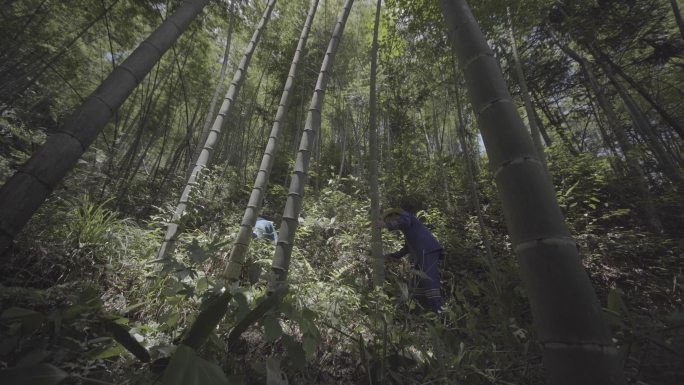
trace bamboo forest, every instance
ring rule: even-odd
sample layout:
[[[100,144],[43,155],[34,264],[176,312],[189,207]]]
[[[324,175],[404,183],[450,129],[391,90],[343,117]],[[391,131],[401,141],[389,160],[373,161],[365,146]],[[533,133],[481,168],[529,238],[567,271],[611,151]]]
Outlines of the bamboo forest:
[[[427,385],[431,384],[684,385],[684,0],[0,0],[0,385],[267,385],[310,384]]]

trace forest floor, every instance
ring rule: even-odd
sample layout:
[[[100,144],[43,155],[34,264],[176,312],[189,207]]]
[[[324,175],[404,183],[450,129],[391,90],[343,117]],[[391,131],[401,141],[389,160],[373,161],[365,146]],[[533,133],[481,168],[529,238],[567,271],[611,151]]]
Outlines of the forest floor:
[[[489,270],[482,265],[482,251],[471,230],[474,217],[447,227],[428,211],[424,216],[447,247],[447,259],[441,266],[446,309],[440,317],[412,313],[406,283],[411,273],[408,262],[387,264],[387,283],[383,295],[372,292],[368,263],[369,235],[364,221],[366,202],[353,202],[343,214],[334,207],[349,196],[333,191],[331,199],[315,202],[303,215],[292,262],[290,294],[286,297],[277,326],[264,320],[247,331],[235,346],[226,346],[225,339],[233,323],[264,294],[272,244],[253,242],[249,260],[252,264],[243,277],[241,300],[232,302],[229,315],[202,352],[202,356],[221,365],[234,384],[258,384],[282,370],[292,384],[460,384],[541,384],[543,372],[524,291],[518,278],[517,263],[502,236],[496,238],[496,270]],[[210,278],[218,272],[231,243],[216,248],[217,241],[230,241],[234,235],[236,225],[216,225],[188,233],[177,253],[178,263],[171,274],[162,273],[154,258],[160,232],[157,223],[138,223],[112,216],[99,234],[84,234],[104,219],[92,213],[79,232],[64,219],[78,215],[71,209],[37,219],[0,267],[0,292],[0,367],[32,367],[46,362],[68,374],[65,384],[144,384],[161,380],[162,365],[216,283]],[[578,235],[583,260],[612,328],[631,383],[674,385],[684,381],[684,324],[683,299],[684,261],[680,244],[668,238],[647,236],[634,230],[617,228],[607,234],[585,233]],[[113,339],[106,323],[113,321],[122,326],[151,353],[153,364],[142,364]],[[388,250],[398,246],[398,238],[389,235],[385,241]],[[234,214],[223,221],[238,223]]]

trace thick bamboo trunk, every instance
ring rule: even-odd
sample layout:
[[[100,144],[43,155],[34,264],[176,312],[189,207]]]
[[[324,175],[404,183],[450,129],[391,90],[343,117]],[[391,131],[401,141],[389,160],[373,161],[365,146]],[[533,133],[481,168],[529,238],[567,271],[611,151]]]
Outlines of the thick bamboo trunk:
[[[195,163],[180,197],[179,202],[168,225],[164,239],[158,252],[157,259],[165,259],[174,250],[176,240],[181,230],[179,224],[180,220],[186,209],[191,191],[195,184],[200,173],[211,161],[212,154],[221,136],[227,118],[244,82],[246,73],[253,54],[273,10],[276,0],[270,0],[254,33],[238,67],[220,109],[202,149]]]
[[[380,220],[380,197],[378,175],[378,157],[377,90],[376,91],[377,72],[378,33],[379,29],[381,6],[381,0],[377,0],[371,56],[370,91],[369,102],[369,175],[371,210],[371,224]],[[381,231],[380,227],[371,226],[371,249],[373,264],[373,283],[375,287],[382,287],[385,279],[385,273],[383,253]]]
[[[439,0],[441,5],[467,86],[500,195],[507,226],[518,258],[530,301],[537,337],[541,344],[548,384],[602,384],[624,384],[625,380],[620,366],[619,357],[592,286],[580,261],[576,244],[572,238],[562,216],[553,187],[538,158],[533,144],[512,100],[498,65],[465,0]]]
[[[206,5],[210,0],[187,0],[118,67],[102,83],[69,118],[59,131],[49,137],[45,143],[0,190],[0,253],[4,252],[17,234],[50,193],[71,169],[117,110],[130,94]]]
[[[312,0],[310,8],[292,61],[276,115],[254,184],[252,192],[242,219],[241,226],[236,239],[224,272],[224,277],[229,280],[238,280],[251,239],[252,230],[259,214],[276,154],[278,141],[283,123],[286,117],[294,82],[315,15],[319,0]]]
[[[321,112],[326,88],[332,69],[336,53],[354,0],[346,0],[339,17],[325,55],[317,81],[310,105],[296,158],[294,171],[292,175],[286,204],[283,212],[278,241],[273,260],[272,267],[274,278],[270,290],[276,291],[285,286],[300,212],[309,168],[309,162],[315,139],[316,134],[321,125]]]

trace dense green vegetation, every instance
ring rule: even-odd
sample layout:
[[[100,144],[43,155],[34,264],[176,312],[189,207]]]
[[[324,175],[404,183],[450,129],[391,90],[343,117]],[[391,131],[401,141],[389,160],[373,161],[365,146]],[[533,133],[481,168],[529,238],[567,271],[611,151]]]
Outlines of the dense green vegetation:
[[[271,265],[276,246],[262,240],[252,240],[238,281],[226,281],[222,275],[234,245],[309,6],[309,0],[280,0],[266,25],[208,167],[201,172],[180,222],[182,229],[171,255],[157,259],[160,244],[203,140],[202,128],[215,121],[209,110],[215,89],[224,95],[268,2],[212,0],[136,89],[0,258],[0,383],[17,384],[281,384],[383,384],[539,384],[545,379],[541,348],[499,196],[438,1],[385,0],[379,24],[377,142],[381,204],[385,209],[409,200],[446,249],[441,271],[444,306],[442,314],[416,313],[409,283],[414,272],[409,261],[387,261],[383,287],[375,288],[371,250],[371,167],[369,90],[375,2],[356,0],[338,49],[321,112],[321,125],[310,153],[309,171],[289,267],[287,293],[274,298]],[[637,384],[676,384],[684,382],[684,194],[684,32],[674,16],[682,2],[657,0],[472,1],[470,5],[496,57],[524,123],[532,121],[562,210],[601,305],[628,381]],[[177,1],[103,0],[5,0],[0,2],[0,183],[4,184],[107,76],[183,2]],[[320,0],[290,97],[261,212],[280,226],[312,94],[343,0]],[[185,338],[201,312],[216,306],[230,293],[227,313],[200,349],[190,349]],[[234,330],[271,298],[277,303],[239,334]],[[383,232],[383,250],[393,252],[403,244],[398,234]],[[224,84],[218,84],[227,38],[230,48]]]

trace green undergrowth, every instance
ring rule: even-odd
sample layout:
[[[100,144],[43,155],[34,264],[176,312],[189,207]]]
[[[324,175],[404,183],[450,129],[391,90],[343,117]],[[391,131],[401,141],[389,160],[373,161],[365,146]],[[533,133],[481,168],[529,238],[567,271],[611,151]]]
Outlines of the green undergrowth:
[[[96,202],[90,195],[51,201],[31,223],[10,254],[11,262],[3,266],[0,294],[0,361],[5,377],[33,384],[40,373],[46,384],[69,383],[151,384],[261,384],[269,380],[287,378],[290,383],[344,384],[492,384],[534,384],[543,382],[540,349],[533,330],[525,290],[496,206],[484,206],[494,261],[487,260],[476,216],[465,207],[455,219],[434,206],[418,214],[444,244],[446,251],[441,271],[445,307],[441,315],[417,313],[410,292],[411,265],[407,261],[387,262],[386,283],[379,291],[372,288],[370,253],[369,203],[354,178],[332,179],[319,192],[307,191],[291,261],[288,292],[284,299],[238,337],[228,341],[234,326],[267,297],[274,244],[254,239],[239,283],[225,287],[219,278],[238,229],[243,208],[239,202],[216,199],[221,189],[196,194],[197,204],[184,220],[185,230],[172,257],[157,261],[156,254],[171,204],[146,219],[125,217],[111,201]],[[630,208],[608,202],[606,183],[600,176],[573,179],[569,172],[558,193],[580,246],[580,251],[614,333],[629,377],[655,384],[667,384],[681,374],[681,357],[684,353],[681,246],[672,236],[651,234],[633,225]],[[199,313],[225,289],[232,294],[227,314],[199,352],[179,344]],[[402,243],[396,234],[384,233],[385,251],[395,251]],[[206,177],[201,186],[215,187],[219,177]],[[280,186],[270,187],[271,197],[285,195]]]

